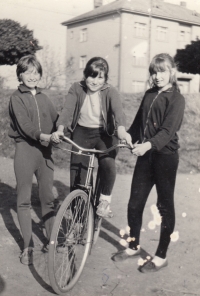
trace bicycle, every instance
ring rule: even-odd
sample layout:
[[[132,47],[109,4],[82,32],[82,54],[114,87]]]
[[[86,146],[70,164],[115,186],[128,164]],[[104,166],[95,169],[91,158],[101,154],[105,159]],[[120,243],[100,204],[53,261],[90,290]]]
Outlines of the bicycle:
[[[58,294],[63,294],[72,289],[78,280],[82,272],[88,256],[91,250],[92,246],[96,244],[100,232],[102,217],[99,217],[96,213],[96,209],[99,201],[100,189],[100,180],[97,172],[95,187],[93,189],[93,175],[95,155],[98,154],[107,153],[117,148],[125,147],[130,149],[130,146],[125,144],[117,144],[103,151],[92,149],[86,149],[79,146],[70,139],[64,136],[63,141],[67,142],[78,149],[78,151],[74,151],[64,148],[59,148],[71,153],[82,154],[89,158],[89,162],[86,180],[84,185],[79,185],[79,189],[77,189],[68,194],[59,209],[57,213],[51,235],[49,246],[48,266],[50,283],[54,291]]]

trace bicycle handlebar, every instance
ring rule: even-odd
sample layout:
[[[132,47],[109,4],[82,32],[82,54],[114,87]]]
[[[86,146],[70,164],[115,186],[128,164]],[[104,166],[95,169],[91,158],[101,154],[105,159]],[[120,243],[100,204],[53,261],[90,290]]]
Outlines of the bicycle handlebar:
[[[131,149],[130,145],[126,144],[121,144],[123,143],[116,144],[109,148],[105,150],[101,150],[91,149],[84,148],[78,145],[73,141],[69,138],[64,136],[62,139],[63,140],[68,143],[72,144],[72,146],[76,147],[79,151],[86,152],[90,153],[99,154],[107,153],[117,148],[126,148]]]

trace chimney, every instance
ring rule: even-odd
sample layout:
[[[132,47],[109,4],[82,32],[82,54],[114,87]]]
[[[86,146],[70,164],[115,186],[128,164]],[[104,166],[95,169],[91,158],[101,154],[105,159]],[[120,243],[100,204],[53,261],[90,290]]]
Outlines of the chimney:
[[[95,9],[103,5],[103,0],[94,0],[94,9]]]
[[[187,3],[185,1],[181,1],[180,3],[180,7],[181,6],[186,8],[187,7]]]

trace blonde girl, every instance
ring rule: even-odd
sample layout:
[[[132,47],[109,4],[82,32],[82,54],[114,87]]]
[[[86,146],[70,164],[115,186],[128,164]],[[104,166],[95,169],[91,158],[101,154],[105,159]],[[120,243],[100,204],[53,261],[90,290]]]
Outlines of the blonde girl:
[[[131,190],[130,199],[128,205],[128,222],[130,229],[130,236],[132,239],[127,249],[116,254],[113,258],[114,261],[120,261],[140,254],[140,245],[139,241],[142,222],[142,216],[147,199],[152,188],[155,185],[157,192],[157,207],[161,216],[161,228],[159,244],[153,258],[145,261],[143,265],[139,267],[139,271],[144,272],[154,272],[168,265],[166,254],[170,241],[170,236],[173,232],[175,224],[174,195],[175,183],[179,159],[178,151],[179,147],[177,131],[179,130],[182,122],[184,112],[185,102],[184,98],[180,93],[177,83],[176,76],[176,68],[173,59],[169,54],[162,53],[155,56],[151,62],[149,68],[151,87],[145,94],[135,118],[128,131],[132,138],[132,143],[139,142],[134,145],[133,154],[138,156],[133,176]]]

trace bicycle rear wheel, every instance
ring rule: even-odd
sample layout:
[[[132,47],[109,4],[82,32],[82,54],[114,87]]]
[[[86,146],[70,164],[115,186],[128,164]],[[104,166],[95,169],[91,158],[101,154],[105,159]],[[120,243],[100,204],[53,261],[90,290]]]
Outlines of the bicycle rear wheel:
[[[75,190],[68,195],[62,204],[57,214],[50,239],[49,250],[48,266],[50,282],[53,289],[57,294],[63,294],[72,289],[78,280],[82,272],[92,245],[94,221],[93,212],[93,208],[91,204],[89,204],[88,195],[82,190]]]

